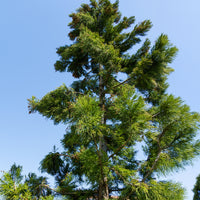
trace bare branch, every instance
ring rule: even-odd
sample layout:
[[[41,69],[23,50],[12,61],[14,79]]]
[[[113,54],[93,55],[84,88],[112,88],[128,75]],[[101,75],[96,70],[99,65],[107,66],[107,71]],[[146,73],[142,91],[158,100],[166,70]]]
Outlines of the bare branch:
[[[159,115],[161,113],[159,112],[157,113],[153,115],[152,114],[152,118],[153,118]]]

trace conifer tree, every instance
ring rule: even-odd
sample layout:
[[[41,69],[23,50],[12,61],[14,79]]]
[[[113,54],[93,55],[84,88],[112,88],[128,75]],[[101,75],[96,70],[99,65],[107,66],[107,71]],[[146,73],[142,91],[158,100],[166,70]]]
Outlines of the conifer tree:
[[[166,93],[167,86],[167,77],[174,70],[168,66],[173,61],[178,49],[170,43],[167,35],[161,34],[153,45],[146,36],[152,25],[149,19],[135,25],[135,17],[122,17],[119,11],[119,2],[112,3],[108,0],[90,0],[90,4],[82,4],[78,10],[69,16],[73,19],[69,25],[71,29],[69,34],[72,44],[63,46],[57,49],[59,59],[55,64],[55,70],[61,72],[70,72],[75,79],[70,88],[63,85],[47,94],[41,99],[34,97],[28,100],[30,113],[38,112],[45,117],[53,120],[55,124],[66,123],[66,133],[61,141],[64,150],[61,152],[55,149],[44,158],[41,163],[41,170],[54,176],[59,186],[57,192],[71,199],[85,199],[92,197],[101,200],[110,198],[115,195],[122,199],[160,199],[164,200],[175,199],[180,200],[184,198],[184,190],[179,184],[168,181],[159,181],[158,176],[167,174],[178,170],[191,163],[192,159],[199,154],[200,142],[195,140],[200,117],[198,113],[191,112],[189,107],[180,99]],[[140,44],[140,48],[131,55],[129,51]],[[137,156],[138,152],[142,152],[146,155],[140,158]],[[126,30],[132,28],[130,32]]]
[[[9,172],[4,172],[3,176],[4,177],[0,178],[0,194],[3,198],[12,200],[23,199],[21,200],[31,199],[31,194],[28,188],[28,186],[27,184],[23,184],[22,179],[23,181],[23,177],[21,173],[23,167],[13,164]]]
[[[29,173],[28,177],[24,180],[25,177],[22,174],[22,166],[18,166],[15,164],[13,164],[8,172],[3,172],[3,176],[0,179],[0,194],[3,199],[12,200],[53,200],[54,198],[55,197],[51,196],[52,192],[49,188],[47,180],[45,177],[38,177],[33,173]]]

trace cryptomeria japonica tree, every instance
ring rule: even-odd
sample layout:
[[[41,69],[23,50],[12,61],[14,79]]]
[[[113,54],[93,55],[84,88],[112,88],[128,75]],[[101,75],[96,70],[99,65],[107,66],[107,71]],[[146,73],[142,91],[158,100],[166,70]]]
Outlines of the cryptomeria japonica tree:
[[[47,94],[40,100],[34,97],[29,100],[30,113],[37,112],[50,119],[56,124],[63,123],[67,126],[66,133],[61,142],[64,148],[63,152],[59,152],[55,149],[45,157],[41,163],[41,170],[54,176],[58,184],[57,192],[71,199],[85,199],[92,197],[101,200],[110,198],[114,194],[121,199],[183,199],[184,191],[179,184],[157,180],[158,175],[166,175],[191,163],[192,159],[199,154],[200,142],[195,140],[200,117],[198,113],[191,112],[188,106],[179,98],[166,94],[167,84],[167,76],[174,70],[168,66],[174,58],[178,49],[170,43],[167,35],[161,34],[153,45],[145,36],[152,26],[151,22],[147,20],[135,25],[135,17],[121,17],[118,7],[119,2],[112,3],[108,0],[90,0],[90,4],[82,4],[78,11],[69,15],[73,19],[69,25],[72,31],[68,34],[73,44],[60,47],[56,50],[60,58],[55,64],[55,70],[61,72],[70,72],[75,79],[70,88],[64,85]],[[140,48],[131,55],[130,51],[136,45],[140,44]],[[138,159],[137,152],[142,152],[146,155]],[[131,32],[125,30],[132,28]]]

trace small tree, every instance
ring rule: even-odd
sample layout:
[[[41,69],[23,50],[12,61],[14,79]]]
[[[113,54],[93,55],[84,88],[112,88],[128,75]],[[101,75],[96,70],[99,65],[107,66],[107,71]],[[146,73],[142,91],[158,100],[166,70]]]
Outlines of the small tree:
[[[11,168],[9,172],[4,172],[3,176],[0,180],[0,196],[1,194],[4,198],[12,200],[22,199],[23,200],[27,200],[31,199],[31,194],[30,192],[27,184],[22,183],[23,177],[21,174],[22,168],[21,166],[16,166],[14,163]]]
[[[33,97],[29,100],[30,113],[37,112],[50,119],[56,124],[63,123],[67,125],[67,131],[61,142],[64,149],[63,153],[55,150],[47,155],[41,163],[41,170],[55,176],[59,187],[59,192],[71,199],[85,199],[91,197],[101,199],[109,199],[114,192],[120,199],[183,199],[184,191],[178,184],[156,180],[157,175],[166,175],[170,172],[176,171],[191,163],[192,159],[199,154],[200,142],[195,140],[200,117],[198,113],[191,112],[188,106],[179,98],[166,94],[167,84],[167,76],[174,70],[167,65],[174,59],[178,49],[170,43],[167,36],[163,34],[159,36],[154,45],[145,36],[152,26],[150,21],[146,20],[134,26],[130,32],[124,31],[134,25],[135,17],[122,17],[118,9],[119,2],[112,3],[108,0],[90,0],[90,4],[82,4],[76,13],[71,14],[72,21],[69,25],[71,29],[69,36],[74,43],[58,48],[57,52],[60,58],[55,64],[56,71],[64,72],[68,71],[78,80],[73,82],[70,88],[64,85],[49,93],[40,100]],[[147,157],[138,159],[137,154],[138,150],[144,152]],[[141,47],[136,51],[134,46],[140,43]],[[135,52],[131,56],[128,52],[134,48]]]
[[[47,181],[45,177],[37,177],[34,173],[30,173],[24,182],[24,177],[22,174],[22,167],[15,164],[14,163],[9,171],[10,172],[4,172],[2,177],[0,179],[0,194],[3,198],[11,200],[39,200],[53,200],[53,196],[49,196],[53,193],[51,191],[47,186]]]
[[[196,182],[193,189],[194,195],[193,200],[200,200],[200,175],[196,178]]]
[[[43,197],[50,196],[52,194],[52,190],[50,190],[48,185],[47,178],[42,176],[36,177],[38,176],[34,173],[29,173],[25,180],[26,185],[27,184],[30,191],[32,195],[35,199],[40,199],[38,198]]]

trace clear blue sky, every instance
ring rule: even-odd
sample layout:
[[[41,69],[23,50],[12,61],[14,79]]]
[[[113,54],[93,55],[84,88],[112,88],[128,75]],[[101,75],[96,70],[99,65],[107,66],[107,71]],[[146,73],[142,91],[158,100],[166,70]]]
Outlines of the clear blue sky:
[[[0,170],[8,170],[11,165],[15,162],[18,164],[23,165],[24,173],[33,172],[38,173],[39,163],[42,159],[52,148],[55,144],[59,147],[59,142],[65,132],[65,126],[54,126],[52,122],[43,118],[37,114],[29,115],[27,107],[27,99],[33,95],[39,98],[64,83],[68,85],[73,81],[69,73],[55,73],[53,66],[57,58],[56,48],[69,42],[67,35],[69,31],[67,25],[70,21],[69,14],[79,7],[79,5],[88,0],[76,0],[72,1],[68,0],[7,0],[1,2],[0,11],[0,64],[1,68],[0,77],[0,125]],[[165,1],[159,0],[120,0],[120,9],[123,15],[129,16],[134,15],[138,23],[145,19],[150,19],[154,25],[148,36],[153,41],[162,33],[167,33],[171,41],[180,49],[175,61],[171,65],[176,71],[170,76],[169,81],[170,87],[168,92],[181,97],[186,103],[190,105],[192,110],[200,112],[200,96],[199,92],[200,82],[200,65],[199,61],[200,55],[200,28],[199,24],[200,14],[199,10],[200,6],[200,0],[169,0]],[[189,167],[184,171],[173,175],[169,178],[182,182],[183,186],[187,188],[188,196],[187,200],[192,200],[193,193],[191,191],[195,182],[195,178],[200,172],[200,159],[195,161],[193,167]]]

